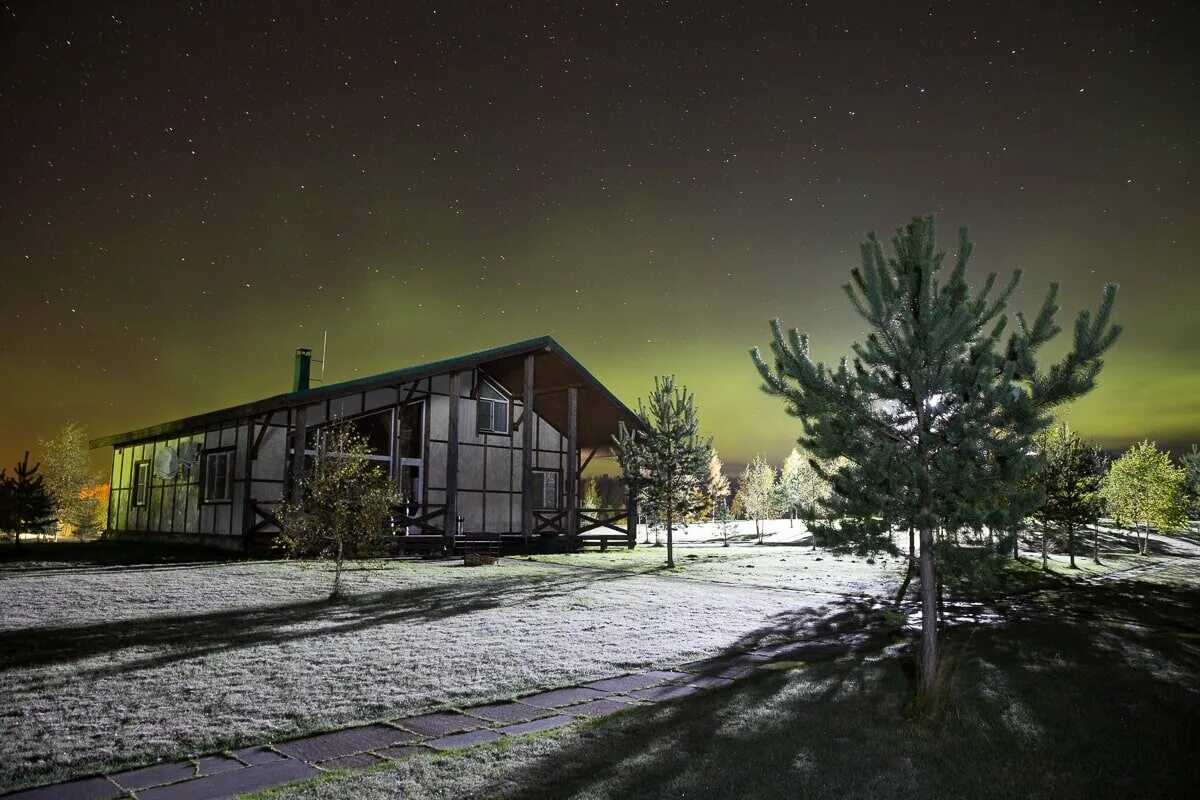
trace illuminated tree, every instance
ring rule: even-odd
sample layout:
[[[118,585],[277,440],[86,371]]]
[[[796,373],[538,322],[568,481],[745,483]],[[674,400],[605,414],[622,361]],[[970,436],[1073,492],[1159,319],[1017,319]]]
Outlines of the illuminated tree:
[[[588,479],[585,483],[585,488],[582,497],[581,508],[586,509],[598,509],[602,507],[601,500],[595,479]]]
[[[763,538],[762,520],[774,517],[777,498],[775,489],[776,475],[774,468],[769,465],[761,455],[756,455],[747,465],[740,476],[738,496],[745,516],[755,521],[755,529],[761,545]]]
[[[284,504],[278,515],[281,531],[278,544],[292,557],[308,557],[333,560],[335,568],[331,599],[341,596],[341,580],[345,559],[376,555],[381,551],[385,524],[393,508],[401,500],[387,474],[368,459],[372,448],[349,424],[341,423],[327,426],[318,437],[316,455],[301,480],[302,500]]]
[[[98,478],[88,467],[88,439],[82,427],[75,422],[69,420],[54,439],[38,441],[43,451],[41,466],[46,488],[54,503],[59,530],[65,532],[72,531],[81,536],[95,528],[96,499],[85,492],[88,486],[97,482]]]
[[[632,430],[621,424],[616,438],[617,458],[631,491],[650,507],[667,528],[667,567],[673,568],[673,530],[675,523],[685,521],[705,499],[712,440],[701,437],[693,395],[684,387],[676,387],[673,376],[658,377],[645,405],[639,400],[638,414],[643,426],[641,430]]]
[[[862,246],[862,263],[844,288],[851,305],[870,330],[865,341],[852,345],[853,358],[833,368],[811,360],[808,337],[772,321],[771,364],[755,349],[751,352],[769,394],[782,398],[802,427],[799,444],[821,459],[848,458],[830,477],[834,491],[823,503],[838,536],[865,549],[897,552],[891,533],[895,520],[912,520],[918,533],[922,615],[920,695],[928,699],[939,685],[937,530],[1011,529],[1037,505],[1036,492],[1019,493],[1020,478],[1040,465],[1030,456],[1034,435],[1049,425],[1051,408],[1091,391],[1102,365],[1101,356],[1115,341],[1120,330],[1109,321],[1117,287],[1106,286],[1098,312],[1081,312],[1075,326],[1073,346],[1063,360],[1044,370],[1037,362],[1037,352],[1057,335],[1057,285],[1052,286],[1032,324],[1018,313],[1017,328],[1005,338],[1007,303],[1019,281],[1019,273],[996,295],[994,273],[975,294],[965,278],[972,245],[963,228],[954,267],[945,275],[932,217],[918,217],[893,236],[895,255],[888,259],[873,232]]]
[[[723,464],[714,448],[709,461],[707,491],[713,513],[713,518],[715,522],[718,505],[724,503],[728,511],[728,498],[730,494],[730,485],[729,480],[723,471]]]
[[[1109,515],[1122,527],[1133,527],[1139,553],[1148,553],[1149,527],[1161,530],[1174,530],[1186,527],[1187,523],[1184,469],[1172,465],[1168,454],[1159,450],[1153,442],[1143,441],[1134,445],[1112,464],[1102,483],[1101,493],[1106,501]]]

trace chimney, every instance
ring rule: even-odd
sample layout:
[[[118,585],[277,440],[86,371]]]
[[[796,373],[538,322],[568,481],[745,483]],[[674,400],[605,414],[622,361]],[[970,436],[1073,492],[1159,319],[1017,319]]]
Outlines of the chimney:
[[[298,392],[310,390],[311,356],[311,350],[307,348],[298,348],[295,355],[294,377],[292,392]]]

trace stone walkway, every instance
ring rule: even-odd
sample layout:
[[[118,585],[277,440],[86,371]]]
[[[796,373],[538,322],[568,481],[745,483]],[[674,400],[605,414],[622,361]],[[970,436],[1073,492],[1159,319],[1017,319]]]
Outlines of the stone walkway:
[[[161,764],[5,794],[3,800],[216,800],[279,786],[331,771],[368,767],[386,760],[404,759],[424,752],[456,750],[508,737],[540,732],[646,705],[673,701],[753,675],[762,666],[778,659],[827,659],[880,642],[878,631],[865,630],[818,639],[792,642],[743,653],[705,659],[681,665],[675,670],[652,670],[534,694],[512,701],[393,719],[274,744],[255,746],[178,762]]]

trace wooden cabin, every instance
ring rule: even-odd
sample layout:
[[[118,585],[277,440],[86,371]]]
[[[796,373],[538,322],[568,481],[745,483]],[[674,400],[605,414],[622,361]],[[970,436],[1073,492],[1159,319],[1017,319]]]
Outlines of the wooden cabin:
[[[628,509],[579,509],[580,475],[596,455],[609,455],[619,423],[639,426],[637,417],[551,337],[546,336],[493,349],[341,383],[310,386],[311,353],[297,350],[292,391],[265,399],[95,440],[92,447],[114,447],[107,529],[113,537],[195,543],[264,553],[279,530],[275,511],[281,502],[297,497],[306,460],[296,453],[313,454],[323,428],[333,422],[351,423],[370,445],[371,457],[385,467],[405,501],[395,509],[388,531],[395,550],[442,553],[480,549],[573,549],[588,543],[634,545],[637,509],[632,503]]]

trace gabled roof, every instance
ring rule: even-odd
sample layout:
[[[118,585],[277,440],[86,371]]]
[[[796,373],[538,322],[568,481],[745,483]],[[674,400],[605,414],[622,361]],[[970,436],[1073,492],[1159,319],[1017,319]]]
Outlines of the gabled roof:
[[[523,360],[529,354],[536,355],[534,411],[562,432],[566,430],[566,387],[575,386],[579,389],[578,433],[580,447],[603,447],[609,445],[620,421],[632,427],[641,425],[636,415],[549,335],[539,337],[469,354],[297,392],[290,392],[247,403],[93,440],[91,447],[117,446],[168,437],[211,426],[259,416],[277,410],[302,406],[356,392],[404,384],[446,373],[481,368],[512,395],[520,397],[523,390]]]

